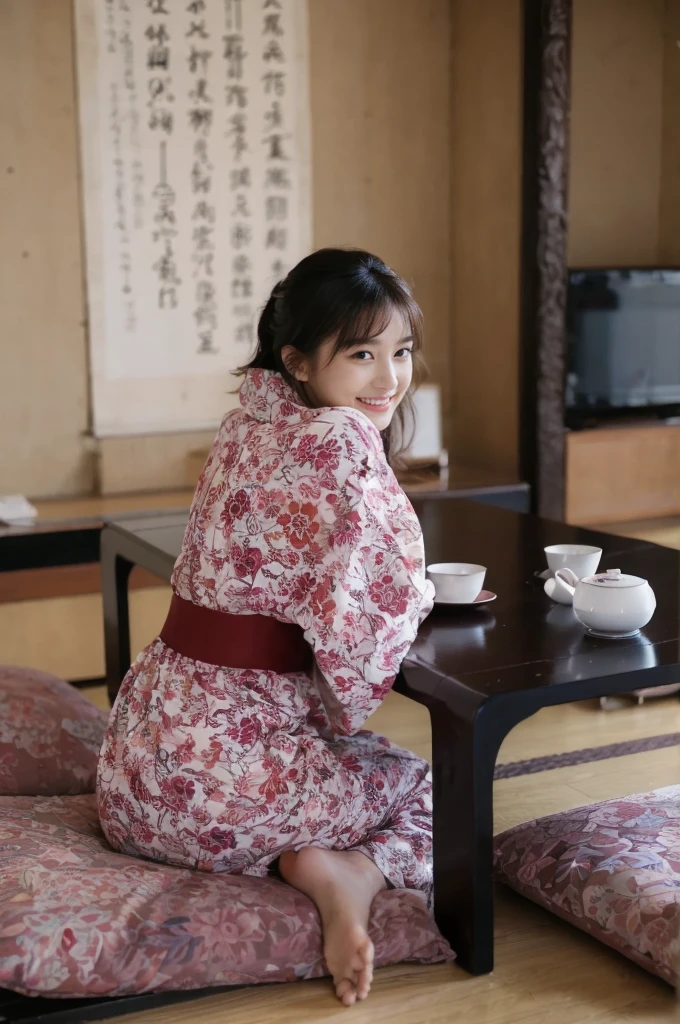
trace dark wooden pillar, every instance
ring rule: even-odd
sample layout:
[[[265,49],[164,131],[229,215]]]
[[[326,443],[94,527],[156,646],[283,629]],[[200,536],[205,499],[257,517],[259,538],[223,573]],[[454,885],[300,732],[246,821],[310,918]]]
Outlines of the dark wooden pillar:
[[[544,517],[564,519],[565,471],[565,438],[564,415],[566,342],[565,323],[567,272],[567,183],[568,177],[572,0],[524,0],[524,89],[521,306],[521,466],[523,478],[533,484],[534,510]]]

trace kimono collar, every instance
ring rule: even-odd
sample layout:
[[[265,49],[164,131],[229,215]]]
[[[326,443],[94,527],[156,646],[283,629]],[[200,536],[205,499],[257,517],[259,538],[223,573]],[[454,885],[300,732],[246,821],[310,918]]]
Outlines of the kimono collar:
[[[292,386],[277,371],[258,369],[247,370],[239,392],[240,402],[246,413],[258,420],[280,427],[301,425],[325,417],[330,423],[329,412],[337,413],[341,410],[310,408],[304,405]],[[380,432],[362,411],[344,407],[341,411],[344,422],[353,423],[353,429],[362,449],[384,459],[384,448]],[[337,416],[333,415],[333,422],[337,422]]]
[[[292,387],[284,379],[280,373],[271,370],[257,369],[248,369],[239,392],[240,402],[245,411],[250,415],[263,422],[279,423],[283,421],[300,422],[313,419],[316,411],[303,405]]]

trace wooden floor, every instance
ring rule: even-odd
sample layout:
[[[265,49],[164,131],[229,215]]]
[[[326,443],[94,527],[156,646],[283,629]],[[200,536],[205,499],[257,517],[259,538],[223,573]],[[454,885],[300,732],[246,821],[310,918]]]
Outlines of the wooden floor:
[[[496,903],[496,968],[490,976],[473,978],[454,965],[423,967],[405,965],[379,970],[368,1001],[347,1011],[336,1004],[327,980],[245,989],[181,1005],[117,1018],[132,1024],[316,1024],[342,1018],[360,1024],[449,1024],[453,1020],[471,1024],[626,1024],[649,1024],[674,1017],[676,1003],[671,989],[590,938],[510,892],[499,888]],[[680,778],[680,749],[665,749],[500,781],[495,786],[495,821],[497,831],[542,814],[678,782]],[[593,702],[546,709],[516,728],[504,744],[498,761],[503,762],[672,732],[680,732],[680,701],[675,697],[607,712]],[[429,724],[425,710],[392,693],[371,722],[371,726],[426,757],[430,752]],[[99,689],[88,694],[104,707],[104,693]]]
[[[664,546],[680,550],[680,517],[667,517],[650,520],[631,521],[606,525],[598,525],[595,529],[604,532],[646,540]]]

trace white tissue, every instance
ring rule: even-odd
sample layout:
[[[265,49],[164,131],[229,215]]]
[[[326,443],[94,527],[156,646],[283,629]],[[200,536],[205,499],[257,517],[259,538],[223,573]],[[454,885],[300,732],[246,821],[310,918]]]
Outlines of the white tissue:
[[[25,496],[21,495],[7,495],[5,496],[0,496],[0,521],[4,522],[9,525],[32,525],[38,514],[37,509],[29,503]]]

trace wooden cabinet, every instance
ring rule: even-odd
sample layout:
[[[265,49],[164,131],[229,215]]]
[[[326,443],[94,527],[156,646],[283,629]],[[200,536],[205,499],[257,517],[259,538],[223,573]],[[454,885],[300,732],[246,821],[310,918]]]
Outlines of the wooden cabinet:
[[[591,524],[680,515],[680,425],[646,424],[641,426],[603,428],[568,433],[566,447],[566,520],[574,524]]]

